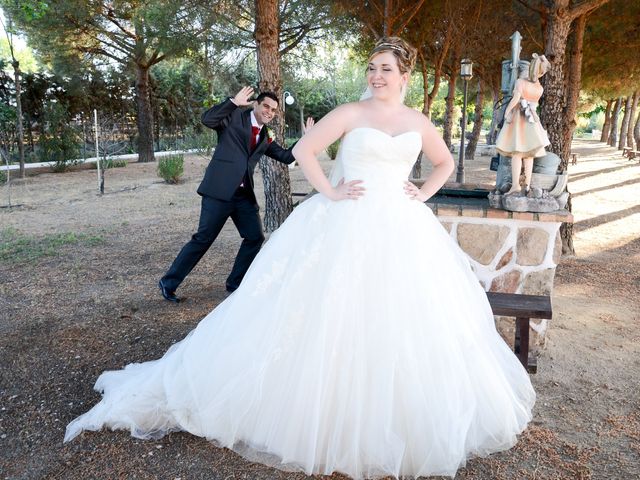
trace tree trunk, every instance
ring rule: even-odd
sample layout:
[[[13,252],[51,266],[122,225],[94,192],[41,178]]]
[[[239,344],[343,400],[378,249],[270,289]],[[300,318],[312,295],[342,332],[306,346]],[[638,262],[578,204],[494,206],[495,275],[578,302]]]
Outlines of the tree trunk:
[[[14,58],[12,62],[14,70],[14,77],[16,97],[17,135],[17,142],[19,158],[19,174],[21,178],[25,178],[26,174],[25,168],[24,151],[23,115],[22,113],[21,98],[21,86],[19,61]]]
[[[154,161],[153,117],[150,99],[149,76],[149,67],[140,63],[136,63],[135,67],[136,73],[136,93],[137,115],[138,141],[138,162],[150,162]]]
[[[609,135],[611,126],[611,116],[612,108],[614,104],[614,100],[610,98],[607,102],[605,113],[605,117],[602,129],[600,140],[602,142],[608,142]]]
[[[280,28],[278,6],[278,0],[255,0],[256,21],[254,34],[257,46],[257,55],[259,86],[261,91],[273,91],[281,100],[282,96],[282,83],[280,67],[279,44],[279,34]],[[288,166],[263,157],[260,162],[260,166],[263,177],[265,196],[265,209],[264,222],[266,231],[271,232],[278,228],[292,210],[291,189]],[[275,132],[276,138],[279,143],[284,144],[284,124],[283,111],[279,108],[278,113],[272,122],[272,128]]]
[[[478,79],[478,88],[475,105],[474,125],[471,137],[465,151],[465,158],[472,161],[474,157],[482,126],[483,112],[484,95],[481,81]]]
[[[560,171],[566,171],[570,152],[573,133],[577,125],[576,115],[581,85],[581,71],[583,55],[583,47],[584,33],[587,20],[587,14],[583,14],[574,21],[571,37],[571,47],[568,65],[568,80],[566,98],[566,106],[564,110],[564,117],[563,142],[564,148],[563,152],[566,156],[560,158],[567,159],[559,165]]]
[[[446,99],[446,105],[443,129],[443,137],[447,146],[451,151],[452,141],[453,120],[454,112],[454,104],[456,89],[456,82],[458,74],[458,70],[456,67],[449,76],[448,87],[448,93]],[[454,65],[457,65],[457,60]]]
[[[426,60],[423,55],[420,55],[421,62],[420,63],[421,71],[423,80],[422,84],[423,92],[423,100],[424,102],[422,112],[427,118],[430,118],[431,99],[429,93],[428,74],[428,70]]]
[[[636,90],[633,95],[633,99],[630,116],[629,117],[629,126],[627,130],[627,144],[630,149],[638,150],[638,146],[637,141],[634,148],[634,121],[636,117],[637,108],[640,97],[640,90]]]
[[[571,137],[565,133],[566,129],[573,133],[569,126],[564,125],[565,117],[565,98],[566,93],[565,84],[565,53],[571,22],[571,17],[556,10],[555,14],[548,17],[545,31],[546,37],[545,54],[550,63],[550,68],[542,80],[544,88],[544,93],[540,101],[541,109],[540,116],[541,122],[547,133],[551,143],[548,149],[556,154],[561,158],[560,171],[566,170],[570,149],[570,143],[566,139]]]
[[[488,145],[495,145],[497,138],[498,133],[497,125],[499,112],[498,103],[500,99],[500,89],[498,86],[494,86],[492,90],[492,98],[493,106],[491,124],[489,130],[487,134],[486,141]]]
[[[630,116],[633,99],[633,96],[627,96],[625,103],[625,109],[623,117],[621,124],[618,143],[618,150],[622,150],[626,147],[626,143],[628,134],[630,120]]]
[[[634,130],[634,136],[635,140],[636,150],[640,150],[640,114],[639,114],[636,120]]]
[[[618,120],[621,107],[622,103],[622,99],[620,96],[616,101],[613,110],[611,121],[611,125],[610,132],[608,140],[608,144],[611,146],[615,146],[617,142],[618,128]]]

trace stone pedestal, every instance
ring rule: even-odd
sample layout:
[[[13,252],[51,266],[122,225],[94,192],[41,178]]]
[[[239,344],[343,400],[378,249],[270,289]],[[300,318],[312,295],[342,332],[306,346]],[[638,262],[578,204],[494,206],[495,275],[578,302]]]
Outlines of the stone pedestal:
[[[561,256],[561,240],[559,230],[561,223],[574,221],[572,215],[564,210],[546,213],[514,212],[490,208],[491,207],[457,206],[448,204],[428,203],[451,236],[467,254],[471,264],[483,288],[487,291],[541,295],[551,295],[553,288],[555,269]],[[535,353],[543,344],[548,320],[532,321],[531,350]],[[513,347],[513,342],[515,323],[513,319],[496,317],[496,326],[503,337]]]

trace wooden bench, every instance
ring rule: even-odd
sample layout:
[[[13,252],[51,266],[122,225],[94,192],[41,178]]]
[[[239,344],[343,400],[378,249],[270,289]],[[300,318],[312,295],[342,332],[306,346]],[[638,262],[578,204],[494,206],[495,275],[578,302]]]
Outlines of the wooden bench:
[[[629,150],[626,156],[627,156],[629,160],[633,160],[635,158],[639,158],[640,160],[640,151],[636,151],[629,149]]]
[[[492,292],[487,292],[487,297],[491,306],[494,315],[514,317],[516,322],[515,329],[514,352],[522,364],[529,373],[536,373],[537,369],[536,357],[529,358],[529,322],[531,318],[544,319],[552,319],[552,309],[550,296],[529,295]]]

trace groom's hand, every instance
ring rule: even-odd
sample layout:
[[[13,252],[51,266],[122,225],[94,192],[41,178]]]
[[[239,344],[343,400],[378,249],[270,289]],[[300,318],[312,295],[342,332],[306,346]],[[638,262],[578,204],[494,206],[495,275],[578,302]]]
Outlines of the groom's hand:
[[[315,122],[313,118],[312,117],[308,117],[305,124],[304,124],[302,129],[303,131],[303,135],[309,132],[310,129],[314,126]]]
[[[249,100],[254,93],[254,89],[249,86],[245,86],[230,100],[239,107],[251,105],[252,101]]]

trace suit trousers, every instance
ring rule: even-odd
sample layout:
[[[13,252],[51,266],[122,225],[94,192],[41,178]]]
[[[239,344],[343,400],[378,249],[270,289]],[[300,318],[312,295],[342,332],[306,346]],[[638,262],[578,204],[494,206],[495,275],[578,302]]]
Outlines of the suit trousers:
[[[181,250],[162,280],[165,286],[174,292],[185,278],[197,264],[215,240],[230,216],[243,239],[231,272],[226,281],[226,289],[235,290],[239,286],[252,261],[258,253],[265,239],[259,214],[259,208],[251,191],[244,187],[239,187],[230,201],[219,200],[208,196],[203,196],[198,230]]]

